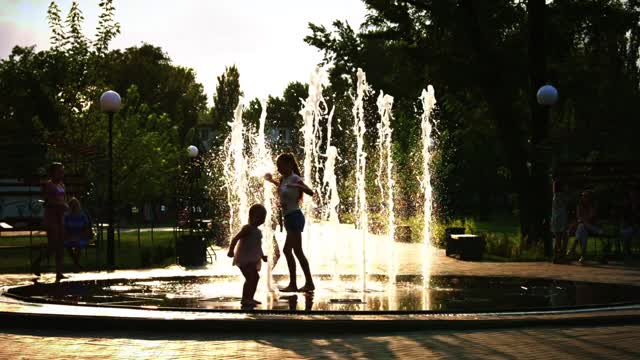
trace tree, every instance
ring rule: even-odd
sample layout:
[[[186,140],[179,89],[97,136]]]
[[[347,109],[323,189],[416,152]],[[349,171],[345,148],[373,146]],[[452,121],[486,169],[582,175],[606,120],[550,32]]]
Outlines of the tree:
[[[308,85],[297,82],[290,82],[284,90],[282,97],[269,97],[267,103],[267,114],[268,118],[267,128],[278,130],[281,135],[275,143],[275,148],[271,150],[274,154],[284,152],[291,152],[300,156],[301,147],[300,134],[300,130],[302,127],[302,117],[299,113],[302,106],[302,100],[308,96]],[[289,141],[287,144],[285,136],[287,131],[289,132]]]
[[[243,94],[240,88],[239,73],[237,66],[233,65],[229,67],[226,67],[224,73],[217,77],[216,91],[213,100],[213,106],[210,112],[210,120],[215,132],[214,147],[221,147],[229,132],[229,124],[233,118],[233,113],[239,102],[239,99]]]
[[[135,202],[160,200],[171,202],[177,170],[177,159],[183,152],[183,139],[207,107],[202,85],[196,82],[193,70],[173,65],[162,49],[148,45],[121,50],[109,51],[108,44],[119,32],[119,26],[113,19],[114,9],[111,1],[105,0],[99,4],[103,10],[95,43],[87,40],[82,33],[82,14],[77,3],[73,3],[66,22],[62,23],[59,8],[55,1],[50,4],[48,14],[52,35],[52,46],[50,50],[36,52],[32,47],[25,48],[15,47],[7,59],[0,60],[0,126],[15,147],[28,149],[29,153],[37,155],[37,159],[8,164],[11,172],[32,175],[49,160],[63,160],[71,173],[81,174],[94,183],[93,199],[97,205],[105,204],[101,199],[106,192],[106,163],[107,118],[100,110],[97,101],[104,90],[113,89],[123,95],[123,109],[114,117],[114,176],[116,180],[116,196],[120,201]],[[46,152],[38,150],[42,144],[46,145]]]
[[[77,2],[73,1],[65,22],[67,27],[67,37],[69,49],[75,56],[84,57],[89,51],[88,39],[84,35],[82,29],[82,24],[84,17]]]
[[[140,98],[135,84],[126,93],[124,107],[115,118],[114,129],[114,178],[117,179],[115,193],[120,202],[126,201],[132,203],[152,202],[171,198],[174,193],[173,181],[177,172],[178,161],[182,153],[178,136],[178,127],[166,113],[157,114]]]
[[[67,36],[62,22],[61,13],[60,9],[55,1],[52,1],[49,6],[47,13],[47,16],[50,29],[51,30],[50,41],[53,48],[62,48],[66,46]]]
[[[120,33],[120,24],[115,21],[115,8],[113,5],[113,0],[103,0],[98,3],[102,11],[101,11],[97,28],[96,39],[94,42],[95,52],[98,57],[102,57],[107,53],[110,42]]]
[[[325,62],[332,64],[332,81],[351,75],[354,68],[361,67],[367,72],[370,83],[397,98],[395,128],[406,132],[400,136],[400,153],[406,153],[412,146],[416,134],[410,119],[415,119],[415,99],[420,89],[430,83],[438,89],[440,109],[436,135],[458,151],[459,156],[442,156],[438,158],[448,164],[440,169],[453,169],[470,178],[479,177],[461,166],[461,158],[496,167],[485,173],[500,173],[517,195],[523,237],[536,241],[543,237],[543,222],[549,207],[545,200],[548,187],[549,169],[539,159],[545,154],[538,151],[549,144],[549,135],[559,134],[565,125],[574,124],[591,129],[584,132],[584,137],[590,139],[597,133],[599,143],[603,143],[602,131],[595,131],[594,124],[612,134],[603,140],[611,145],[610,154],[623,154],[620,138],[627,138],[618,131],[630,127],[627,119],[637,116],[638,109],[631,100],[637,93],[638,27],[638,6],[636,2],[555,0],[545,7],[545,1],[450,1],[408,0],[396,2],[365,0],[369,13],[360,33],[353,32],[345,23],[335,22],[332,32],[320,26],[310,25],[312,34],[304,40],[325,52]],[[561,90],[561,102],[554,112],[555,123],[545,121],[544,111],[535,102],[534,91],[544,80],[556,84]],[[496,162],[485,157],[491,154],[466,148],[451,135],[466,133],[465,142],[474,142],[470,136],[479,139],[486,135],[484,130],[473,124],[487,121],[498,143]],[[575,142],[573,158],[593,157],[594,141],[585,144],[566,137],[562,140]],[[607,111],[620,111],[617,124],[611,126]],[[547,67],[541,49],[547,49]],[[486,192],[481,187],[475,187],[473,193]],[[584,78],[598,79],[585,84]]]
[[[166,113],[177,124],[180,142],[184,144],[187,134],[197,123],[199,118],[206,108],[206,96],[202,85],[196,82],[194,70],[188,68],[172,65],[169,57],[158,47],[148,44],[144,44],[140,46],[128,48],[123,51],[117,50],[107,54],[106,68],[107,80],[113,87],[116,92],[125,93],[130,86],[136,85],[141,98],[158,113]]]

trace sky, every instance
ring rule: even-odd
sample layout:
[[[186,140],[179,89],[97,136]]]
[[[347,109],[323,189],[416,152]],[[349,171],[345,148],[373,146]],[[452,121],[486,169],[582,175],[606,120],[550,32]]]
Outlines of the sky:
[[[290,81],[307,82],[312,71],[322,58],[321,52],[303,42],[303,38],[310,33],[307,24],[311,22],[329,27],[335,19],[346,20],[353,28],[358,28],[366,15],[365,5],[359,0],[204,0],[115,0],[116,19],[121,25],[121,33],[111,44],[112,49],[139,45],[144,42],[161,47],[169,56],[174,64],[189,67],[195,70],[199,82],[203,84],[211,105],[217,79],[227,66],[234,64],[239,68],[241,86],[247,100],[256,97],[279,96]],[[49,45],[49,31],[46,14],[50,0],[0,0],[0,59],[6,58],[15,45],[28,46],[35,45],[38,50],[48,49]],[[90,39],[94,38],[99,11],[98,0],[80,0],[79,5],[85,17],[83,30]],[[72,0],[57,0],[64,19]]]

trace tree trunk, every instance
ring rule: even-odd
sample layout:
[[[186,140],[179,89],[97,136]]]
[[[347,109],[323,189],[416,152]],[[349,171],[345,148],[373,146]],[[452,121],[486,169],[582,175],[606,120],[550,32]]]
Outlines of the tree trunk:
[[[545,0],[527,0],[529,43],[528,51],[529,55],[530,96],[529,100],[531,117],[530,116],[531,142],[534,154],[531,165],[531,182],[530,187],[532,195],[532,216],[530,220],[530,229],[527,240],[529,245],[544,240],[544,250],[546,256],[552,256],[552,247],[550,233],[548,229],[548,213],[550,206],[550,185],[548,179],[548,165],[542,157],[541,146],[547,140],[549,123],[549,111],[548,107],[538,104],[536,96],[538,89],[545,84],[547,67],[545,41]]]

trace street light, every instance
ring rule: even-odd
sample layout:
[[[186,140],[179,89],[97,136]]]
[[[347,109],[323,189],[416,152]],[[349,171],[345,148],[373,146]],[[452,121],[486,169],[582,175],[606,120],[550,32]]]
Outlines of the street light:
[[[539,105],[544,107],[544,113],[545,123],[546,124],[549,118],[549,114],[551,107],[557,103],[558,99],[558,90],[553,86],[548,84],[539,88],[536,94],[536,99]],[[536,153],[536,158],[537,166],[547,168],[547,165],[541,163],[541,159],[543,156],[543,152],[550,152],[551,156],[551,167],[555,169],[555,155],[552,146],[547,145],[543,147],[540,142],[546,138],[546,133],[543,133],[545,136],[535,137],[536,141],[534,143]],[[552,246],[553,248],[552,240],[550,236],[550,231],[544,231],[543,235],[545,256],[551,256],[553,251]],[[546,126],[548,125],[545,125],[545,132],[547,131]],[[547,200],[551,200],[548,197]]]
[[[188,207],[190,222],[190,226],[193,227],[193,220],[194,222],[193,216],[195,211],[194,207],[195,207],[193,198],[194,196],[194,184],[196,177],[196,166],[194,163],[199,153],[199,149],[193,145],[187,146],[187,152],[190,159],[192,163],[189,165],[190,169],[189,186],[188,203]]]
[[[194,158],[198,155],[199,151],[197,147],[193,145],[190,145],[187,149],[188,155],[190,158]]]
[[[545,85],[540,87],[536,95],[537,101],[540,105],[547,106],[552,106],[557,102],[558,98],[558,91],[554,86],[550,85]]]
[[[121,103],[121,97],[117,92],[110,90],[103,93],[100,98],[100,102],[101,110],[107,113],[109,121],[108,130],[109,134],[108,151],[109,168],[108,177],[108,209],[107,218],[108,222],[107,239],[107,261],[109,267],[115,267],[114,234],[114,230],[113,187],[113,158],[112,154],[113,134],[113,115],[120,109]]]

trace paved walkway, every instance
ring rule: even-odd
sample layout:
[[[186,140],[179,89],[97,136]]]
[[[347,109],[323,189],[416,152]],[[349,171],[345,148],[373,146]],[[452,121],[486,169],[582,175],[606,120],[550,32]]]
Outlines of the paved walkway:
[[[410,359],[429,358],[473,359],[493,358],[508,359],[548,358],[605,359],[640,359],[640,324],[602,327],[581,327],[558,326],[527,329],[479,330],[454,331],[440,330],[370,335],[276,334],[252,333],[250,328],[242,335],[182,333],[105,332],[33,330],[3,329],[0,323],[0,359],[40,359],[63,358],[100,359],[112,358],[119,359],[187,359],[212,358],[257,359],[322,358],[331,359],[406,358]],[[640,269],[613,264],[604,266],[596,264],[578,265],[558,265],[547,263],[519,263],[463,262],[445,257],[440,251],[433,259],[433,274],[494,275],[550,278],[640,285]],[[184,271],[175,268],[149,271],[122,271],[98,274],[104,277],[124,277],[137,275],[160,276]],[[27,282],[29,277],[25,275],[0,275],[0,285],[13,285]],[[422,264],[408,260],[403,262],[399,273],[419,273]],[[205,274],[219,271],[224,272],[225,266],[219,265],[211,269],[189,272],[195,274]],[[399,258],[412,259],[406,255],[416,250],[408,246],[399,248]],[[95,274],[76,274],[74,279],[93,278]]]
[[[34,331],[30,332],[13,331],[0,334],[0,358],[5,359],[229,359],[414,359],[434,358],[455,359],[636,359],[640,357],[640,325],[613,327],[544,328],[516,330],[464,331],[450,331],[397,333],[380,336],[334,336],[285,334],[277,335],[252,334],[248,328],[245,336],[163,334],[159,335],[130,332],[111,332],[103,333]]]
[[[640,286],[640,266],[625,266],[621,263],[613,262],[608,265],[603,265],[596,262],[587,262],[582,265],[576,262],[569,264],[555,264],[548,262],[469,262],[446,257],[443,250],[435,250],[432,260],[431,275],[494,276],[531,277],[564,280],[627,284]],[[200,276],[217,275],[231,275],[240,276],[238,269],[231,264],[232,260],[226,257],[226,249],[217,249],[217,262],[205,269],[189,270],[176,266],[161,269],[141,270],[122,270],[111,272],[68,274],[72,280],[103,278],[113,278],[162,277],[188,275]],[[414,254],[420,252],[420,247],[413,244],[398,244],[398,275],[409,274],[422,274],[422,262]],[[0,274],[0,286],[23,284],[31,283],[32,274]],[[310,258],[311,269],[314,274],[333,274],[333,265],[323,259]],[[361,266],[355,262],[341,261],[339,273],[359,275]],[[387,274],[386,262],[379,261],[370,263],[369,274]],[[274,270],[274,274],[288,275],[286,263],[282,256]],[[43,281],[53,281],[53,274],[43,274]],[[266,271],[265,265],[262,271]]]

